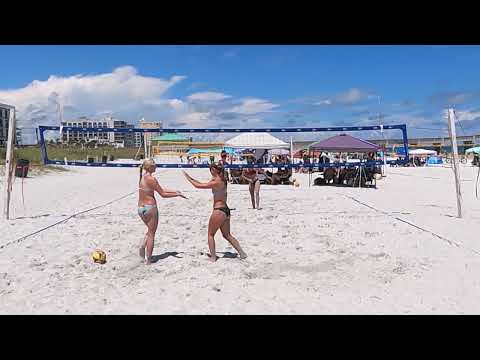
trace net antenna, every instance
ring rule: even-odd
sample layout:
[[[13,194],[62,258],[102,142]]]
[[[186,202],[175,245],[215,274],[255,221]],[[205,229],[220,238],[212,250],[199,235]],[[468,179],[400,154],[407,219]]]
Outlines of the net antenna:
[[[16,129],[16,118],[15,107],[7,105],[3,105],[1,106],[8,109],[8,126],[7,143],[5,163],[5,174],[4,189],[5,193],[4,200],[4,215],[7,220],[11,219],[10,218],[10,203],[12,187],[12,183],[14,172],[14,149]]]

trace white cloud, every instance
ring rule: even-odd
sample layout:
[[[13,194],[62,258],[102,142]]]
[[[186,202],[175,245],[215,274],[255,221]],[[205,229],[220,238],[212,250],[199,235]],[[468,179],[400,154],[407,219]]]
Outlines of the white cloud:
[[[462,111],[456,110],[455,113],[458,121],[471,121],[480,118],[480,111],[473,111],[465,110],[467,111]]]
[[[211,124],[212,120],[211,115],[209,112],[190,112],[192,113],[187,113],[178,117],[176,121],[189,127],[196,128],[204,128]]]
[[[324,99],[326,100],[322,100],[318,102],[314,103],[314,105],[330,105],[332,104],[332,100],[328,99]]]
[[[33,81],[25,87],[18,89],[0,90],[0,101],[16,106],[20,125],[24,127],[36,126],[41,122],[45,124],[58,124],[57,110],[59,100],[64,106],[65,118],[81,115],[98,116],[107,112],[113,112],[115,116],[133,121],[137,121],[141,116],[151,117],[155,115],[153,110],[166,107],[164,95],[171,87],[183,80],[185,76],[174,76],[169,79],[141,76],[133,66],[122,66],[109,73],[94,75],[75,75],[67,77],[51,76],[46,80],[37,80]],[[145,110],[151,114],[144,114]]]
[[[323,99],[312,103],[314,105],[320,106],[327,105],[352,105],[357,103],[363,100],[372,97],[368,93],[360,89],[356,88],[351,88],[346,91],[338,94],[332,97]]]
[[[142,117],[153,120],[163,121],[167,126],[175,124],[181,127],[199,128],[222,126],[260,126],[263,120],[261,114],[271,112],[279,106],[266,100],[252,97],[237,99],[223,93],[210,91],[193,93],[184,99],[167,97],[168,90],[183,80],[186,76],[176,76],[166,79],[141,75],[133,66],[122,66],[109,73],[99,74],[79,74],[65,77],[52,75],[47,80],[35,80],[23,88],[0,90],[0,102],[14,105],[17,109],[18,126],[24,128],[34,128],[40,125],[58,125],[60,121],[58,111],[60,102],[64,106],[64,120],[75,119],[80,116],[99,118],[109,115],[136,124]]]
[[[237,57],[238,53],[239,53],[239,49],[237,48],[232,48],[234,49],[230,49],[224,52],[223,55],[224,57],[229,58]]]
[[[363,93],[360,89],[354,88],[352,88],[341,94],[336,97],[336,101],[343,104],[352,104],[357,102],[363,99],[365,96],[364,91]]]
[[[243,100],[241,104],[235,106],[229,110],[229,112],[241,114],[245,115],[249,115],[273,111],[273,109],[279,106],[270,102],[266,100],[254,98],[248,98]]]
[[[186,104],[182,101],[178,99],[171,99],[167,101],[169,102],[168,103],[171,108],[175,110],[185,110]]]
[[[222,93],[216,92],[210,92],[206,91],[208,92],[200,92],[189,95],[187,98],[190,101],[203,101],[208,102],[221,101],[232,97],[230,96]]]

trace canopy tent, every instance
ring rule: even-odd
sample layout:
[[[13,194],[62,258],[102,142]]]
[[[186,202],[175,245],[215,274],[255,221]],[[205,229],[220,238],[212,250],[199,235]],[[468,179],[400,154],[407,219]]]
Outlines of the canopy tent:
[[[428,166],[434,165],[438,165],[443,164],[443,162],[442,158],[436,156],[432,156],[428,158],[426,164]]]
[[[254,155],[255,159],[255,161],[259,161],[262,158],[267,154],[267,151],[264,149],[255,149]]]
[[[465,151],[466,154],[474,153],[475,154],[480,154],[480,147],[472,147],[474,148],[470,148]]]
[[[272,155],[289,155],[290,153],[290,151],[286,149],[280,148],[282,149],[273,149],[268,151],[269,154]]]
[[[178,134],[172,133],[167,133],[157,136],[152,136],[151,139],[153,141],[188,141],[188,139]]]
[[[319,151],[322,150],[332,152],[375,152],[380,149],[380,146],[361,139],[356,138],[347,134],[340,134],[327,139],[316,142],[309,146],[309,149],[315,151],[315,150]]]
[[[324,151],[336,153],[372,153],[377,154],[377,151],[382,148],[375,144],[352,136],[347,134],[340,134],[314,143],[309,146],[309,151]],[[359,186],[361,186],[362,180],[362,176],[364,177],[366,183],[366,174],[360,165],[360,160],[351,161],[347,160],[347,162],[358,162],[359,164],[356,174],[359,176]],[[309,172],[309,185],[311,182],[312,173]]]
[[[421,149],[412,149],[414,150],[409,150],[409,155],[412,156],[424,156],[433,155],[437,155],[437,152],[433,150]]]
[[[274,149],[289,148],[289,144],[286,143],[276,138],[268,133],[243,133],[225,142],[225,146],[237,149],[239,148],[244,149]]]

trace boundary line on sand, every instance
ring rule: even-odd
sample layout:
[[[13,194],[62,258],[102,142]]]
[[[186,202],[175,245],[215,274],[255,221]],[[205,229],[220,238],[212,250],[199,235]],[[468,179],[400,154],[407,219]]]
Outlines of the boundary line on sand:
[[[406,224],[428,233],[450,244],[450,245],[454,245],[460,248],[463,248],[460,244],[450,240],[435,233],[427,229],[421,227],[408,221],[392,215],[384,211],[376,209],[376,208],[361,201],[351,196],[343,194],[338,194],[344,196],[358,203],[379,213],[386,215]],[[464,248],[469,250],[478,255],[480,255],[480,252],[477,251],[473,249],[468,248]]]
[[[137,190],[129,193],[121,197],[108,202],[104,204],[100,205],[94,207],[74,214],[69,216],[68,217],[48,226],[29,234],[1,245],[0,249],[4,249],[6,247],[15,243],[19,243],[24,240],[31,236],[35,235],[48,229],[60,224],[64,223],[73,218],[77,216],[109,205],[113,203],[121,200],[129,196],[134,194]]]

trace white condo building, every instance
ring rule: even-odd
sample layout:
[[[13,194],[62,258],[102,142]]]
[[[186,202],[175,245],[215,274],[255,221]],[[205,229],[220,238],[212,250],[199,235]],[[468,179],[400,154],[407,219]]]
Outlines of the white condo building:
[[[5,145],[7,141],[8,137],[9,119],[10,113],[11,111],[15,111],[15,107],[10,105],[0,103],[0,145]]]
[[[90,132],[68,131],[62,131],[62,142],[77,142],[81,140],[86,142],[95,141],[102,143],[116,144],[117,146],[124,147],[131,147],[136,146],[138,137],[136,133],[131,134],[125,133],[102,132],[94,131]],[[113,117],[109,117],[99,120],[93,120],[86,117],[82,117],[76,120],[66,121],[62,122],[62,126],[64,126],[98,128],[133,128],[134,126],[122,120],[114,119]]]

